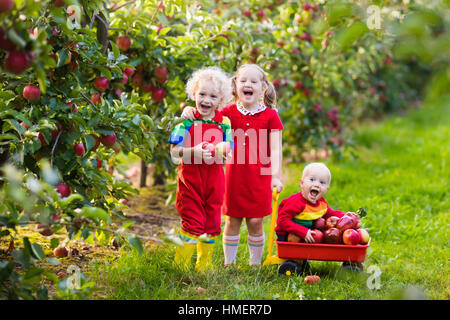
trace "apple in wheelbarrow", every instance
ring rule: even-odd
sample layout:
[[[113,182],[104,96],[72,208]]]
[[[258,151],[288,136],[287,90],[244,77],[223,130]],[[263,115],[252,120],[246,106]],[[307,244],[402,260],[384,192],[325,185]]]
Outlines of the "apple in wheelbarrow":
[[[352,216],[348,215],[345,215],[339,219],[336,224],[336,228],[337,228],[342,232],[343,232],[348,229],[354,228],[356,222]]]
[[[359,243],[364,245],[368,243],[370,238],[368,231],[365,229],[358,229],[357,232],[358,232],[360,237],[360,241]]]
[[[319,229],[317,230],[324,231],[326,228],[326,222],[324,218],[318,218],[318,219],[314,221],[313,225],[314,229]]]
[[[311,233],[312,236],[314,240],[314,243],[321,243],[323,239],[323,235],[322,231],[321,231],[317,229],[313,229]]]
[[[342,241],[341,232],[339,229],[335,228],[330,228],[325,231],[323,237],[325,243],[334,244],[340,244]]]
[[[328,229],[335,228],[337,223],[338,222],[340,218],[336,216],[333,216],[329,217],[326,221],[326,228]]]
[[[343,239],[344,244],[349,245],[356,245],[360,243],[360,236],[358,232],[356,230],[352,229],[349,229],[345,230],[342,237]]]

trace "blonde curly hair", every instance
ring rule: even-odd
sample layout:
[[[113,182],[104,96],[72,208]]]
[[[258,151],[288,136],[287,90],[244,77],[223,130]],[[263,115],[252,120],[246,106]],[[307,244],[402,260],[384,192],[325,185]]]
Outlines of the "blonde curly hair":
[[[195,71],[192,75],[188,80],[186,86],[186,92],[188,96],[191,100],[195,100],[195,93],[199,85],[199,81],[205,81],[212,82],[215,86],[221,96],[220,102],[220,106],[224,105],[231,100],[232,96],[232,92],[231,79],[221,68],[217,67],[207,67]]]

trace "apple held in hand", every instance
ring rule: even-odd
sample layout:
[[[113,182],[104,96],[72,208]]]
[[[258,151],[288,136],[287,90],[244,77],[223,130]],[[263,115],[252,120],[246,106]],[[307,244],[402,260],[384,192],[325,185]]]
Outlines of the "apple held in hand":
[[[338,222],[340,218],[336,216],[333,216],[329,217],[326,221],[326,228],[328,229],[335,228],[337,223]]]
[[[357,231],[360,237],[360,242],[358,243],[364,245],[367,244],[369,242],[370,238],[369,234],[366,229],[358,229]]]
[[[356,245],[360,243],[360,236],[358,232],[356,230],[352,229],[349,229],[345,230],[342,237],[343,239],[344,244],[349,245]]]
[[[202,145],[202,148],[207,150],[211,152],[211,156],[214,157],[216,156],[216,148],[213,144],[206,142],[205,141]]]
[[[314,240],[314,243],[321,243],[323,239],[323,235],[322,231],[321,231],[317,229],[313,229],[311,234]]]

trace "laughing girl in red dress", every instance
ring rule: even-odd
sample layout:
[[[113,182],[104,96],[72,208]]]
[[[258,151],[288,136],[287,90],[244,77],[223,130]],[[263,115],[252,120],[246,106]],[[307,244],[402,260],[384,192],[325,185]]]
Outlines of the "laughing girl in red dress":
[[[236,254],[240,238],[240,228],[244,217],[248,230],[248,244],[250,259],[250,265],[260,265],[264,246],[265,237],[263,227],[263,217],[271,214],[272,189],[276,186],[278,193],[284,188],[280,178],[281,173],[282,145],[282,132],[283,126],[276,110],[276,92],[272,83],[268,81],[264,70],[255,64],[244,64],[237,70],[236,74],[232,79],[233,93],[235,97],[235,104],[229,105],[220,110],[224,116],[230,118],[234,139],[234,148],[232,157],[226,161],[225,188],[225,197],[221,212],[227,216],[223,236],[223,246],[225,258],[225,266],[235,263]],[[193,117],[194,108],[186,108],[181,116],[188,119]]]

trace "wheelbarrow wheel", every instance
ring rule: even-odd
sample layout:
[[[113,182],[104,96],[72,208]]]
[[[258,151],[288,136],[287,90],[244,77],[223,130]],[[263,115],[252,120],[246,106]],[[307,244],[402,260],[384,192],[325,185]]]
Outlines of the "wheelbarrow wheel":
[[[279,275],[291,275],[296,274],[294,275],[299,275],[306,271],[309,267],[309,264],[307,260],[305,260],[300,264],[294,261],[290,260],[288,260],[280,265],[278,271]]]
[[[344,271],[356,272],[358,273],[362,271],[363,271],[363,264],[360,262],[343,262],[342,265],[341,269]]]

